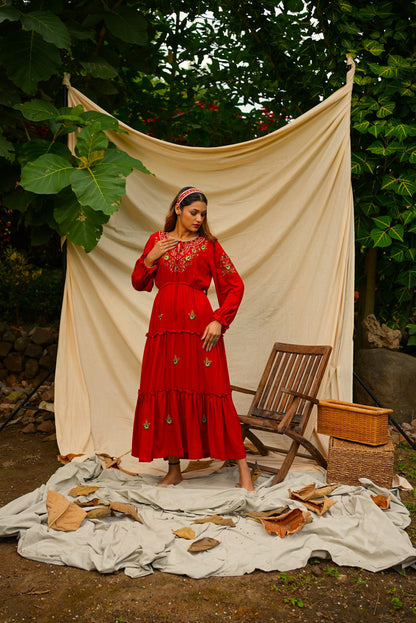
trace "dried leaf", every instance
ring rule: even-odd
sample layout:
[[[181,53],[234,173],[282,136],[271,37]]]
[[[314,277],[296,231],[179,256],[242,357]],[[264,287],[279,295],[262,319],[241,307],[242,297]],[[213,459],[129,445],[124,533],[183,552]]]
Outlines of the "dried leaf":
[[[110,506],[102,506],[89,510],[91,511],[87,511],[87,519],[101,519],[107,516],[111,513],[111,509]]]
[[[83,508],[85,507],[98,506],[108,506],[111,504],[110,503],[100,498],[92,498],[94,499],[88,501],[82,502],[79,500],[75,500],[74,503]]]
[[[288,505],[272,510],[266,511],[252,512],[243,514],[244,516],[255,520],[260,522],[261,518],[277,518],[285,514],[290,510]]]
[[[235,524],[231,518],[226,519],[226,518],[216,515],[211,515],[211,516],[204,518],[198,519],[193,522],[195,524],[213,523],[217,525],[221,525],[226,526],[235,527]]]
[[[129,471],[125,469],[120,466],[122,458],[131,452],[130,450],[117,457],[112,457],[105,453],[99,453],[95,454],[104,462],[104,469],[114,468],[122,472],[134,476],[138,473]]]
[[[385,510],[389,509],[390,507],[391,495],[387,497],[386,497],[382,495],[378,495],[374,496],[370,496],[374,502],[380,509]]]
[[[207,468],[211,465],[213,461],[212,459],[207,459],[209,460],[202,460],[190,461],[187,467],[181,473],[185,473],[202,470]]]
[[[80,484],[70,490],[69,493],[72,497],[85,496],[90,494],[93,493],[99,489],[99,487],[97,486],[89,486]]]
[[[130,516],[137,521],[141,523],[143,523],[139,516],[138,515],[135,506],[131,504],[127,504],[114,502],[110,502],[109,504],[112,510],[126,514]]]
[[[195,533],[191,528],[187,527],[184,527],[177,530],[172,530],[173,534],[177,535],[178,537],[186,539],[191,540],[195,538]]]
[[[77,457],[83,456],[83,454],[70,454],[72,453],[65,455],[58,455],[57,458],[58,461],[65,465],[71,462],[72,462],[73,459]]]
[[[277,535],[282,538],[289,534],[297,533],[306,523],[310,523],[312,520],[310,513],[307,511],[302,511],[296,508],[288,512],[277,518],[267,518],[269,519],[261,518],[260,520],[266,530],[270,534],[279,534]]]
[[[208,550],[213,548],[220,544],[220,541],[217,540],[210,537],[204,537],[191,544],[187,551],[195,553]]]
[[[56,530],[65,531],[72,531],[77,530],[86,516],[86,512],[74,503],[66,499],[64,496],[57,492],[50,490],[48,493],[46,501],[46,505],[48,512],[48,529],[52,527]]]

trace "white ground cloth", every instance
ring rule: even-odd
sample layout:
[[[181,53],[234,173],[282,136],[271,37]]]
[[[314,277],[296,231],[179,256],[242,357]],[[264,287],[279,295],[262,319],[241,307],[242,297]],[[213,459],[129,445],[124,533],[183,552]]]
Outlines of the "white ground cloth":
[[[276,132],[248,142],[216,148],[194,148],[167,143],[139,133],[126,126],[128,135],[108,134],[116,144],[144,162],[154,177],[135,172],[128,177],[127,194],[120,209],[111,219],[97,248],[88,255],[74,245],[68,244],[68,269],[62,315],[56,377],[55,406],[58,442],[61,454],[80,453],[89,456],[101,451],[117,457],[130,449],[133,417],[139,381],[141,358],[154,294],[135,292],[130,283],[131,270],[150,233],[161,229],[171,200],[181,186],[195,185],[207,193],[210,225],[243,276],[246,289],[241,308],[225,340],[232,384],[256,388],[274,341],[304,344],[331,344],[333,353],[321,394],[325,398],[350,400],[352,388],[353,316],[353,210],[350,171],[350,104],[353,74],[351,69],[346,85],[316,107]],[[74,88],[69,88],[69,105],[82,104],[86,110],[98,110],[97,106]],[[244,409],[238,398],[236,407]]]
[[[122,568],[131,578],[149,574],[155,569],[171,573],[187,575],[194,578],[241,575],[257,569],[286,571],[304,566],[310,557],[330,558],[337,564],[378,571],[397,565],[407,566],[416,564],[416,552],[403,529],[410,523],[408,511],[394,494],[390,510],[381,511],[370,498],[370,494],[389,492],[363,479],[363,487],[340,486],[330,498],[338,500],[322,518],[312,513],[313,521],[297,533],[283,538],[269,535],[259,523],[241,516],[243,512],[274,509],[287,504],[304,509],[303,505],[288,499],[288,488],[296,490],[312,482],[323,484],[326,476],[317,471],[291,472],[283,483],[270,487],[270,479],[261,476],[256,484],[256,495],[233,486],[238,477],[235,467],[207,476],[183,481],[180,485],[163,488],[154,486],[158,478],[151,476],[130,476],[111,469],[102,471],[97,460],[92,458],[83,463],[71,463],[59,469],[46,484],[0,509],[0,537],[19,536],[18,552],[24,557],[43,562],[73,566],[108,573]],[[76,532],[47,531],[46,495],[49,489],[60,492],[72,501],[67,492],[80,482],[101,487],[88,498],[98,497],[110,501],[133,503],[143,521],[143,525],[128,517],[107,517],[101,520],[85,520]],[[197,539],[205,535],[217,539],[221,544],[209,551],[193,554],[187,551],[190,541],[176,537],[171,531],[185,526],[193,528]],[[225,514],[234,520],[236,527],[225,527],[212,524],[192,524],[194,520],[212,514]]]

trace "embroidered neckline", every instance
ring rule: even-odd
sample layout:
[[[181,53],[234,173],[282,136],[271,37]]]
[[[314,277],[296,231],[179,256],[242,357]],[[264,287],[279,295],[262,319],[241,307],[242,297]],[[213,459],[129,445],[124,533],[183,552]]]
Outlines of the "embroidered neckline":
[[[172,238],[176,240],[181,243],[186,244],[193,242],[201,238],[205,238],[199,234],[193,238],[185,240],[177,239],[172,236]],[[160,232],[160,237],[168,238],[170,232]]]

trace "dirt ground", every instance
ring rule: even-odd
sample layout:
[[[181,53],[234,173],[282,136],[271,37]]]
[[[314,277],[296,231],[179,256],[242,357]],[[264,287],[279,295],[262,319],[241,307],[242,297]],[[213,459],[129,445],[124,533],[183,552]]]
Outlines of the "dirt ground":
[[[74,568],[44,564],[21,558],[16,551],[16,538],[0,540],[0,623],[35,621],[39,623],[47,622],[132,623],[207,623],[228,621],[250,623],[299,621],[306,622],[335,621],[339,622],[374,621],[380,623],[416,621],[416,570],[408,570],[404,573],[390,570],[376,574],[353,568],[339,567],[330,561],[311,560],[305,568],[287,573],[271,572],[258,572],[240,577],[218,577],[198,580],[157,572],[153,575],[131,580],[122,571],[107,576]],[[34,489],[47,480],[58,467],[56,442],[47,433],[23,434],[18,425],[8,425],[0,434],[0,506]],[[416,453],[403,443],[397,449],[397,468],[416,486]],[[412,523],[407,531],[416,545],[416,497],[411,492],[401,495],[412,515]]]

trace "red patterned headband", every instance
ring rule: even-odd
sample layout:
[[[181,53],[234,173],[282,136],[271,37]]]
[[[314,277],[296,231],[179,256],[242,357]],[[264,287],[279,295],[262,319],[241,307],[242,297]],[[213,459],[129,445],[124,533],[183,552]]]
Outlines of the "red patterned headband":
[[[190,188],[182,192],[179,196],[176,202],[176,206],[179,206],[180,204],[183,200],[184,199],[191,194],[196,193],[203,194],[199,190],[193,187],[194,188]]]

